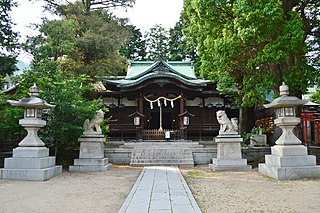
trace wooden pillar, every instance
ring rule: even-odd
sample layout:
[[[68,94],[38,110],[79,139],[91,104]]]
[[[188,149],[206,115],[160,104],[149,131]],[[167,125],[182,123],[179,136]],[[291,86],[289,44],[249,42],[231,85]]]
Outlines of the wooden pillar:
[[[180,107],[179,114],[181,114],[185,112],[185,105],[183,97],[181,97],[180,102]],[[183,116],[180,116],[179,121],[179,126],[181,130],[184,126],[183,123]]]
[[[142,114],[144,114],[143,105],[143,98],[141,94],[140,95],[138,102],[138,112]],[[145,126],[144,125],[144,120],[145,119],[141,118],[140,123],[141,123],[141,127]]]

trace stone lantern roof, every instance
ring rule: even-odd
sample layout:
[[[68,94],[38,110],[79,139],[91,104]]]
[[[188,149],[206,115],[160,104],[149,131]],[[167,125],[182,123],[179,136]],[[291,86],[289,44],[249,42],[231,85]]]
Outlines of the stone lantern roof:
[[[10,100],[8,100],[8,104],[9,102],[12,106],[16,106],[26,108],[40,108],[44,109],[53,108],[56,106],[48,103],[44,100],[40,98],[38,98],[39,94],[39,90],[35,83],[34,85],[30,87],[30,97],[28,98],[24,98],[18,101]]]
[[[305,100],[302,100],[294,96],[288,96],[289,94],[289,87],[283,83],[279,88],[281,96],[275,99],[269,104],[265,104],[264,107],[267,108],[280,108],[286,106],[297,106],[306,104],[309,101]]]

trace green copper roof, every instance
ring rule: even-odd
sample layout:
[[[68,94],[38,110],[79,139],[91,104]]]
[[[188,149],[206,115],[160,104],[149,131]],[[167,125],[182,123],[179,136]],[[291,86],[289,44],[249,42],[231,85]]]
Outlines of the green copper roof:
[[[146,74],[141,77],[134,79],[130,79],[112,80],[108,80],[108,82],[117,84],[119,87],[126,86],[133,86],[142,82],[148,79],[155,78],[173,78],[187,85],[194,86],[206,86],[207,83],[209,83],[211,82],[207,80],[197,79],[186,79],[176,74],[172,73],[160,73],[152,72]]]
[[[159,82],[168,81],[164,79],[174,79],[181,82],[183,84],[191,86],[196,86],[205,87],[206,85],[211,83],[211,81],[200,79],[195,76],[194,70],[191,62],[183,62],[177,61],[171,62],[167,62],[161,59],[155,62],[147,61],[138,62],[134,61],[129,64],[129,69],[125,78],[119,79],[107,79],[106,82],[116,85],[118,87],[129,87],[137,85],[149,79],[154,79]]]
[[[197,79],[195,75],[194,70],[192,64],[192,62],[182,62],[180,61],[166,62],[162,60],[159,60],[155,62],[149,61],[143,61],[139,62],[135,61],[129,63],[129,68],[126,76],[125,79],[134,79],[151,72],[158,66],[164,67],[162,68],[167,70],[166,71],[174,73],[188,79]]]

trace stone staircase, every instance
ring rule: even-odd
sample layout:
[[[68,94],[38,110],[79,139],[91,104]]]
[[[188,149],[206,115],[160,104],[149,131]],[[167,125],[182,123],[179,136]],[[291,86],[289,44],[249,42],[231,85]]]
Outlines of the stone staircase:
[[[134,148],[131,153],[131,160],[130,165],[133,166],[188,166],[194,166],[194,163],[191,149],[189,148],[178,148],[174,149],[170,148]]]
[[[197,143],[184,143],[174,142],[170,143],[166,142],[153,142],[149,143],[144,141],[143,143],[129,144],[124,145],[124,147],[128,147],[132,148],[130,165],[133,166],[194,166],[194,161],[192,153],[192,148],[199,147],[203,147]]]

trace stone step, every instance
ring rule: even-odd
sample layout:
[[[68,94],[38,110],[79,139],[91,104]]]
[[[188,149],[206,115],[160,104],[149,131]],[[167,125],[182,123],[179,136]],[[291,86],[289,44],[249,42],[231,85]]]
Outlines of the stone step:
[[[133,155],[131,156],[159,156],[163,155],[170,156],[186,156],[191,154],[188,152],[175,152],[177,153],[173,152],[135,152],[131,154]]]
[[[167,165],[165,166],[172,165],[194,165],[194,162],[192,152],[190,148],[177,148],[173,149],[161,148],[146,148],[144,149],[140,147],[139,148],[135,148],[132,150],[131,157],[130,165],[133,166],[139,166],[162,165]]]
[[[143,156],[132,156],[131,159],[169,159],[176,160],[185,159],[189,159],[192,157],[188,155],[189,156],[170,156],[162,155],[160,156],[153,156],[149,157]]]
[[[158,160],[152,159],[153,160],[147,159],[141,159],[137,160],[134,160],[130,162],[133,163],[164,163],[164,164],[168,163],[173,164],[188,163],[192,164],[193,162],[192,160],[188,159],[181,160],[171,159],[156,159]]]
[[[152,148],[153,149],[148,148],[142,149],[138,148],[140,149],[135,148],[134,151],[136,153],[165,153],[163,152],[168,153],[184,153],[189,152],[190,149],[166,149],[160,148],[162,149]]]
[[[205,146],[199,144],[198,142],[138,142],[134,143],[130,142],[128,143],[124,143],[126,144],[119,146],[122,148],[202,148]]]
[[[187,167],[192,167],[195,165],[192,163],[177,163],[179,164],[173,163],[130,163],[130,166],[137,167],[152,166],[172,166]]]

